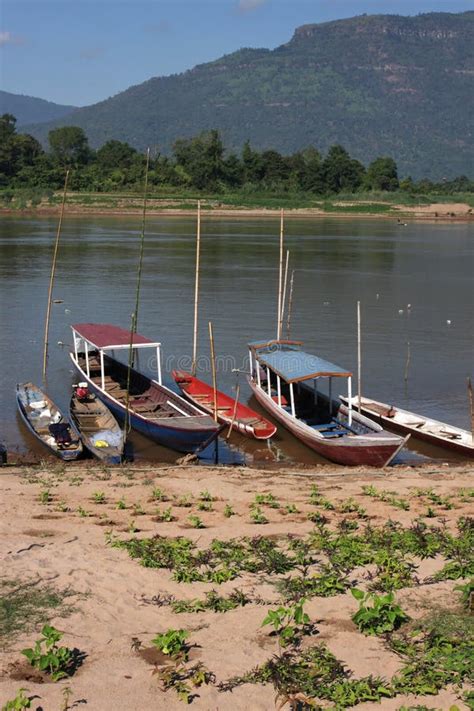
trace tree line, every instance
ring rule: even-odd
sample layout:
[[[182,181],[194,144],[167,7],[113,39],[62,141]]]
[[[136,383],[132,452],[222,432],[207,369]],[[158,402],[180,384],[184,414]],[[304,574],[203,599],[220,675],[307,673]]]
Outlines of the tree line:
[[[158,153],[150,159],[149,186],[156,186],[194,189],[212,192],[252,189],[262,192],[312,193],[318,195],[329,195],[344,192],[373,191],[439,192],[448,193],[474,191],[474,182],[465,176],[440,183],[424,180],[415,182],[409,177],[399,179],[396,162],[391,157],[381,156],[372,161],[367,167],[353,157],[340,145],[332,145],[324,157],[313,145],[286,157],[275,150],[255,151],[247,140],[239,154],[226,152],[218,130],[210,130],[190,138],[178,139],[173,146],[172,157]],[[125,142],[111,139],[97,150],[92,149],[82,128],[71,126],[62,127],[50,131],[48,136],[49,150],[45,151],[40,143],[31,135],[18,133],[16,129],[16,118],[10,114],[3,114],[0,118],[0,188],[58,189],[63,185],[65,169],[71,169],[69,186],[72,190],[90,192],[111,192],[126,189],[142,189],[145,156]]]

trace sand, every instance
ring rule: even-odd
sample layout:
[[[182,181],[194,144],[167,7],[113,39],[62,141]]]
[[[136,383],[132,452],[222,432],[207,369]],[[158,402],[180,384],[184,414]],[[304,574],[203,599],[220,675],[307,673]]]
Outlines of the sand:
[[[144,568],[125,551],[106,544],[107,532],[124,539],[134,536],[187,536],[203,548],[213,540],[255,535],[308,534],[314,526],[306,517],[311,484],[317,483],[323,495],[336,503],[351,497],[366,508],[373,525],[382,525],[389,517],[406,525],[426,509],[426,503],[412,496],[415,487],[430,488],[442,495],[458,493],[461,488],[473,486],[474,465],[399,467],[382,472],[324,466],[264,471],[251,468],[125,466],[109,470],[92,463],[86,466],[9,467],[0,469],[2,504],[0,548],[2,579],[22,581],[45,581],[58,590],[69,589],[73,613],[64,618],[52,611],[49,622],[65,633],[62,643],[87,655],[73,677],[56,683],[38,683],[11,677],[23,675],[20,651],[40,636],[33,630],[10,639],[0,655],[0,703],[14,697],[20,686],[27,687],[34,709],[84,708],[93,711],[140,711],[151,709],[182,709],[185,705],[172,690],[162,692],[152,664],[136,649],[137,641],[146,649],[155,635],[171,627],[190,630],[191,661],[201,662],[215,674],[218,683],[261,664],[278,651],[278,643],[261,624],[266,613],[280,598],[270,583],[250,573],[221,585],[174,583],[168,570]],[[389,677],[399,669],[401,660],[388,650],[381,639],[360,634],[350,618],[358,605],[348,592],[334,597],[310,599],[304,607],[315,626],[315,637],[351,668],[355,677],[371,674]],[[213,684],[199,688],[191,706],[196,709],[266,710],[275,708],[275,691],[270,685],[244,685],[224,694]],[[154,596],[173,595],[180,599],[202,598],[212,588],[225,595],[236,587],[266,600],[269,605],[253,604],[224,613],[207,612],[175,614],[170,607],[151,604]],[[435,599],[437,604],[452,605],[454,581],[401,589],[396,598],[414,619],[423,615]],[[176,522],[154,521],[157,507],[163,509],[171,505],[150,500],[154,487],[159,487],[171,498],[190,494],[196,501],[205,489],[216,498],[212,512],[173,506]],[[404,703],[447,709],[455,702],[460,709],[466,708],[451,689],[431,698],[397,697],[378,704],[362,703],[356,709],[397,709]],[[270,523],[258,526],[249,519],[249,506],[256,494],[272,492],[282,505],[279,509],[261,507]],[[361,486],[368,483],[410,499],[410,511],[405,511],[361,494]],[[456,498],[456,509],[436,512],[435,524],[444,518],[451,527],[460,516],[469,514],[469,504]],[[423,560],[417,574],[424,579],[442,566],[442,560]],[[202,530],[188,527],[189,513],[198,515],[206,525]],[[69,686],[72,692],[67,707],[62,706],[64,688]],[[232,505],[236,515],[226,519],[222,513],[226,504]],[[294,503],[300,512],[284,513],[283,504]],[[95,492],[104,492],[106,502],[97,504],[93,497]],[[50,489],[51,501],[42,504],[40,493]],[[327,511],[332,524],[343,517],[339,513]],[[117,509],[117,501],[124,498],[127,509]],[[137,532],[129,533],[131,521]]]

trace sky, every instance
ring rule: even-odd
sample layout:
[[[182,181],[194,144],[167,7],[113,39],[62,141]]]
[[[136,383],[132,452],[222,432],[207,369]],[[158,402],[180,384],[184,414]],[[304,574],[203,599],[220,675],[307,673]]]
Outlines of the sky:
[[[136,0],[0,0],[0,88],[6,91],[43,98],[57,103],[83,106],[105,99],[150,78],[182,72],[198,64],[213,60],[244,47],[264,47],[272,49],[290,40],[296,27],[304,24],[321,22],[364,14],[390,14],[413,15],[430,11],[460,12],[474,9],[474,0]]]

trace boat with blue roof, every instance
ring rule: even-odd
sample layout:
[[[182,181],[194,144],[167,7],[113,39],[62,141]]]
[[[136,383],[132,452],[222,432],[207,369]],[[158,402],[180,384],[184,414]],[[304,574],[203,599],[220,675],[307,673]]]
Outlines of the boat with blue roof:
[[[352,373],[346,369],[302,350],[300,341],[280,340],[267,340],[249,342],[250,372],[248,382],[259,403],[278,421],[303,443],[330,461],[345,465],[386,466],[392,461],[408,439],[388,432],[379,425],[352,408]],[[333,382],[334,378],[347,380],[348,405],[343,404],[338,397],[333,397]]]

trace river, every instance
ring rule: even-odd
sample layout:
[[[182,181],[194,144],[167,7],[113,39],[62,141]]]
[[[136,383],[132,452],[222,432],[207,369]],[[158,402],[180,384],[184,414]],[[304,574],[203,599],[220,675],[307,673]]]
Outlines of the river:
[[[294,287],[290,336],[303,340],[307,350],[355,371],[357,367],[356,302],[360,299],[362,316],[362,393],[465,428],[471,427],[465,378],[474,376],[474,224],[412,223],[400,227],[395,220],[288,219],[285,228],[285,249],[290,250],[290,273],[294,268]],[[199,352],[201,357],[199,375],[210,381],[208,321],[212,321],[219,360],[218,387],[232,393],[237,382],[233,368],[246,369],[246,343],[250,340],[276,336],[279,219],[229,219],[203,216],[202,232]],[[71,383],[75,381],[68,355],[71,322],[103,322],[128,327],[134,304],[140,233],[140,217],[71,217],[66,214],[61,238],[55,287],[51,321],[48,392],[60,405],[67,407]],[[41,449],[26,432],[16,412],[15,384],[24,380],[41,383],[42,343],[50,268],[57,217],[3,216],[0,243],[0,436],[11,449],[41,455]],[[164,369],[189,366],[192,343],[196,220],[191,218],[150,217],[147,221],[138,331],[162,343]],[[269,457],[310,463],[322,460],[282,430],[269,448],[234,435],[220,454],[224,461],[257,460]],[[134,435],[135,450],[139,458],[173,461],[177,455]],[[240,376],[242,399],[251,397],[244,375]],[[405,383],[409,342],[408,379]]]

